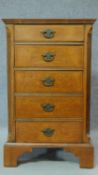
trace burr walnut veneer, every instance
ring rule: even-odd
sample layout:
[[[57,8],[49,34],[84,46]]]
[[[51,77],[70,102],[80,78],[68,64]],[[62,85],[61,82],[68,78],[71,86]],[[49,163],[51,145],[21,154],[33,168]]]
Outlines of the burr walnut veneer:
[[[89,118],[90,110],[90,83],[91,61],[91,42],[92,26],[95,20],[96,19],[2,19],[6,23],[7,35],[8,59],[8,99],[9,121],[8,140],[4,147],[4,166],[16,166],[19,158],[24,152],[32,151],[32,148],[64,148],[64,150],[72,153],[79,157],[80,163],[80,167],[93,168],[93,147],[91,143],[89,135],[90,117]]]

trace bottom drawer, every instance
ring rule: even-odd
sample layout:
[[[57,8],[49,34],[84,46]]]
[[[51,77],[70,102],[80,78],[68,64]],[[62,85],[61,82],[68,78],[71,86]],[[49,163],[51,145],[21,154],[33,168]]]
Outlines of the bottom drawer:
[[[36,121],[38,122],[16,122],[16,142],[24,142],[39,143],[37,142],[44,143],[55,143],[59,142],[66,143],[77,143],[82,142],[82,122],[74,121],[68,122],[70,121],[64,122],[61,121],[57,122],[58,121],[53,122],[49,121],[50,122],[40,122]]]

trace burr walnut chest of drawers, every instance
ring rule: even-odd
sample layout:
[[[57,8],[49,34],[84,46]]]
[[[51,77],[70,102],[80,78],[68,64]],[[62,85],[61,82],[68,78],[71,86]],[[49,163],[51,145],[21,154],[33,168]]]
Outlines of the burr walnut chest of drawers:
[[[9,128],[8,133],[8,140],[4,147],[4,166],[16,166],[18,161],[19,156],[28,151],[32,151],[32,148],[64,148],[64,150],[72,153],[79,157],[81,167],[93,168],[93,147],[90,140],[89,134],[90,116],[89,118],[90,110],[90,80],[91,58],[91,42],[92,26],[95,20],[96,19],[4,19],[5,24],[6,22],[8,51],[8,102],[9,120],[8,124]]]

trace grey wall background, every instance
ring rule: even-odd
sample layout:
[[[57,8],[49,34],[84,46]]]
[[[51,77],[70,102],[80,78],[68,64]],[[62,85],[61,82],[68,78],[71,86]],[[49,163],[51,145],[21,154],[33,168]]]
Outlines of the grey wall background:
[[[0,19],[4,18],[98,18],[98,0],[0,0]],[[7,61],[6,44],[6,36],[5,27],[2,21],[0,20],[0,123],[1,127],[7,127],[7,76],[6,65]],[[93,40],[92,45],[93,43],[92,52],[92,72],[91,91],[91,127],[92,129],[96,129],[98,125],[98,96],[98,21],[97,21],[94,26],[93,35]]]

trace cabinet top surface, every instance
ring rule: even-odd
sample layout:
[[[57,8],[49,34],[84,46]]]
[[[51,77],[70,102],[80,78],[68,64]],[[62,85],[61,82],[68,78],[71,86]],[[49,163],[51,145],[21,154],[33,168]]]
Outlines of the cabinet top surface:
[[[85,19],[1,19],[5,22],[3,23],[10,24],[92,24],[97,20],[93,18],[94,19],[89,19],[83,18]]]

